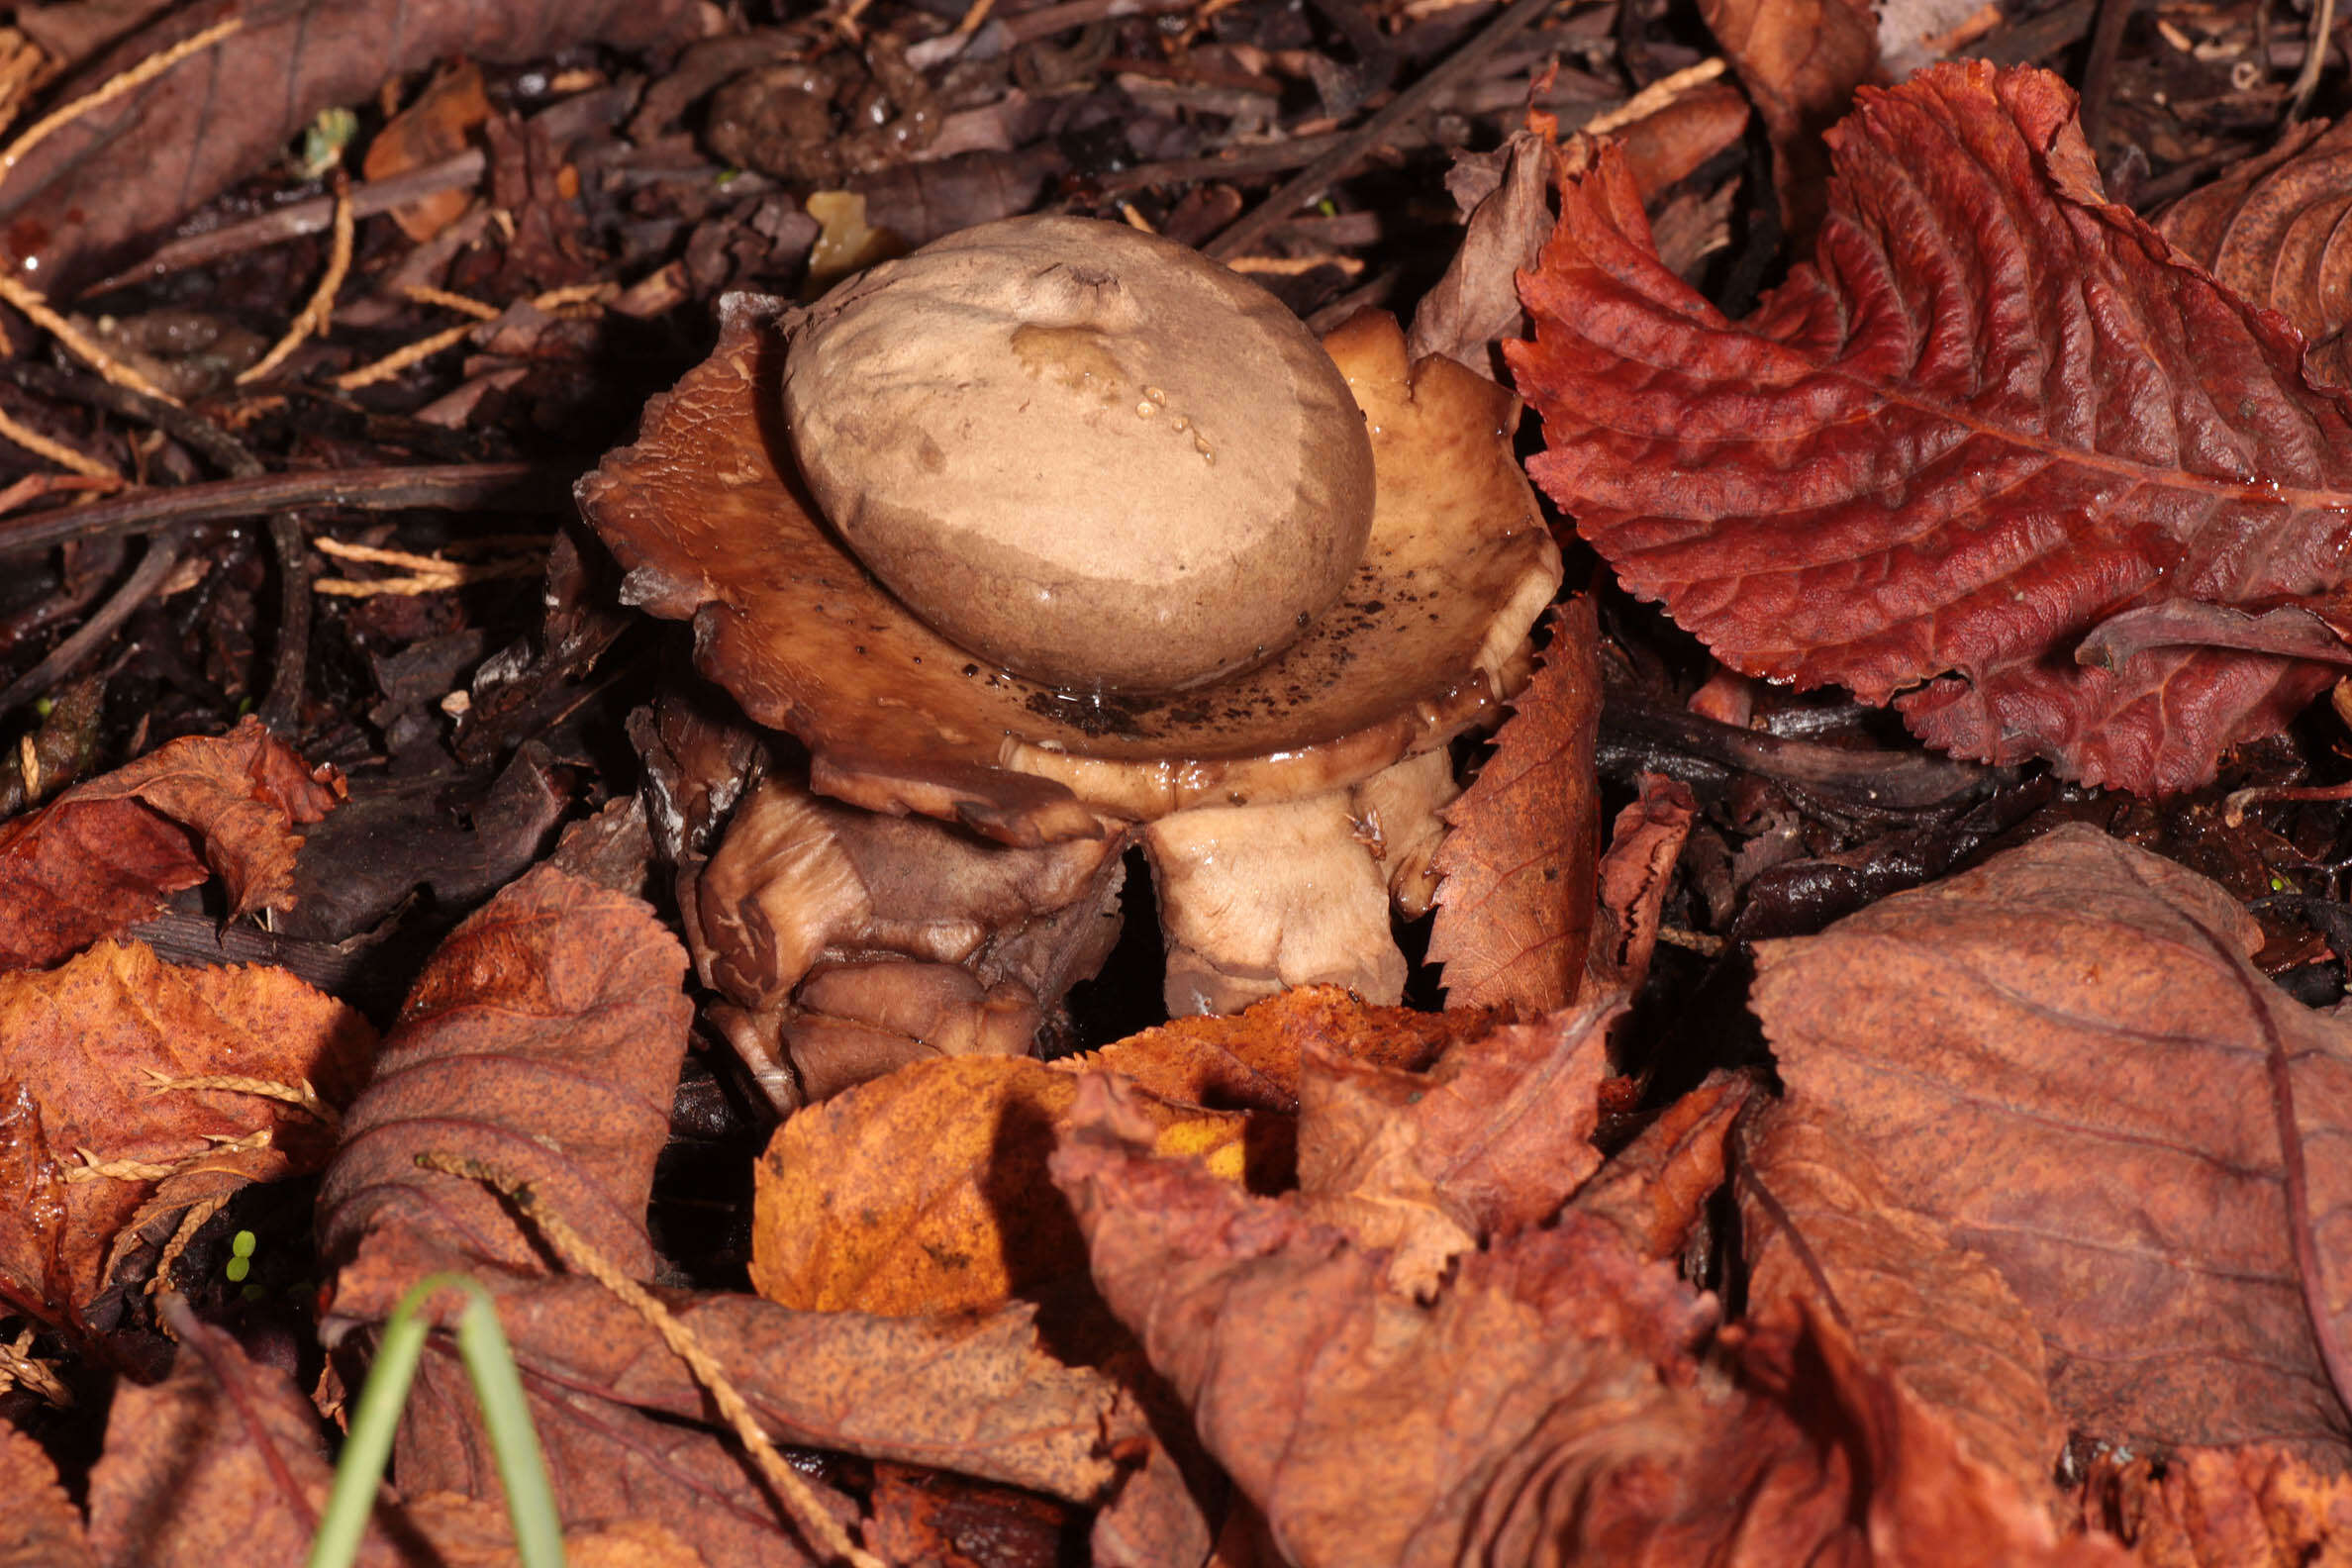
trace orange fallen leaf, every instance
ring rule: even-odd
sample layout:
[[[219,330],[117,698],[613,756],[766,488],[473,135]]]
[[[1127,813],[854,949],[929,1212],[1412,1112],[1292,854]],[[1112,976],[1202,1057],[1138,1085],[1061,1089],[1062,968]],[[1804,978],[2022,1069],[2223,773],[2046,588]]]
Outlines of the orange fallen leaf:
[[[779,1127],[757,1168],[751,1278],[762,1297],[799,1310],[906,1316],[993,1309],[1049,1281],[1084,1274],[1084,1250],[1065,1203],[1045,1175],[1045,1161],[1066,1122],[1081,1079],[1026,1058],[966,1057],[918,1062],[796,1114]],[[1178,1105],[1137,1091],[1157,1127],[1155,1148],[1199,1157],[1223,1179],[1240,1181],[1248,1158],[1249,1117]]]
[[[0,1496],[9,1499],[9,1507],[0,1518],[0,1563],[12,1568],[96,1568],[98,1561],[90,1549],[80,1512],[60,1487],[55,1467],[41,1443],[12,1422],[0,1422]]]
[[[108,941],[53,970],[0,973],[0,1294],[16,1309],[54,1323],[72,1322],[104,1284],[102,1265],[118,1233],[173,1172],[224,1168],[248,1181],[320,1169],[332,1149],[333,1129],[297,1105],[239,1087],[158,1088],[150,1073],[170,1081],[230,1076],[297,1088],[312,1084],[329,1107],[351,1098],[376,1039],[361,1016],[282,970],[264,967],[179,968],[165,966],[145,946]]]
[[[1449,1006],[1512,1006],[1528,1015],[1564,1007],[1576,997],[1593,918],[1598,804],[1593,759],[1601,698],[1596,614],[1590,596],[1579,596],[1554,610],[1542,667],[1515,705],[1482,771],[1464,794],[1441,814],[1450,828],[1430,863],[1440,878],[1427,952],[1430,961],[1441,963]]]
[[[368,147],[361,169],[369,181],[385,179],[444,160],[464,150],[471,133],[489,119],[491,111],[479,67],[468,59],[439,72],[415,100],[388,121]],[[420,244],[432,239],[464,213],[472,198],[469,191],[447,189],[391,208],[390,216],[409,239]]]

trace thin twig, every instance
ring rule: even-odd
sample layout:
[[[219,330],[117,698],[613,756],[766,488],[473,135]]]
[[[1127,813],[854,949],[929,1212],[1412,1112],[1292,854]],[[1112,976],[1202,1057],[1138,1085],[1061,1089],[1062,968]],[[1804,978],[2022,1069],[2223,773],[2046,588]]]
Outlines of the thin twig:
[[[415,365],[466,340],[481,322],[461,324],[433,334],[383,357],[334,378],[334,386],[343,391],[356,390],[394,378]],[[528,303],[539,311],[551,313],[570,306],[599,304],[619,291],[609,283],[569,285],[533,296]],[[492,319],[504,312],[492,311]]]
[[[282,736],[291,735],[299,720],[307,670],[313,614],[310,573],[303,517],[295,511],[280,511],[270,517],[269,532],[278,570],[279,614],[270,684],[258,714],[265,728]]]
[[[609,1260],[546,1202],[534,1185],[492,1164],[446,1153],[428,1151],[416,1155],[417,1165],[478,1182],[508,1197],[536,1226],[567,1268],[592,1277],[646,1322],[694,1375],[789,1510],[808,1543],[829,1556],[862,1568],[887,1568],[880,1559],[858,1547],[802,1477],[785,1462],[743,1397],[691,1328]]]
[[[0,176],[13,169],[33,147],[58,129],[157,77],[191,55],[209,48],[237,32],[244,26],[243,18],[233,18],[205,30],[110,78],[94,91],[76,99],[35,122],[0,153]]]
[[[338,201],[330,195],[293,203],[250,220],[166,243],[146,258],[88,286],[82,293],[93,295],[199,266],[331,229]],[[354,220],[375,216],[422,197],[479,184],[486,162],[484,153],[476,147],[441,161],[383,180],[360,183],[351,189],[350,202]]]
[[[69,400],[147,425],[161,431],[231,477],[262,474],[263,465],[243,442],[200,412],[110,382],[88,371],[32,360],[0,361],[0,375],[41,396]]]
[[[570,508],[568,485],[576,473],[522,461],[409,467],[386,465],[304,473],[282,473],[148,490],[77,508],[60,508],[0,521],[0,555],[52,546],[65,540],[140,534],[174,525],[260,516],[291,507],[329,507],[367,512],[425,508],[455,510],[495,509],[561,513]]]
[[[337,203],[329,260],[324,273],[312,296],[281,338],[257,362],[238,374],[235,381],[241,387],[267,376],[313,335],[324,335],[331,323],[336,298],[347,273],[352,254],[354,223],[347,182],[339,175],[337,183]]]
[[[1218,259],[1247,252],[1297,211],[1322,197],[1337,181],[1381,146],[1393,131],[1430,107],[1431,102],[1539,19],[1557,0],[1516,0],[1438,65],[1434,66],[1349,133],[1334,147],[1202,248]]]
[[[140,562],[119,588],[68,637],[54,647],[43,660],[0,692],[0,716],[4,716],[47,693],[57,682],[74,672],[123,623],[160,588],[180,562],[182,548],[176,537],[164,536],[151,540]]]

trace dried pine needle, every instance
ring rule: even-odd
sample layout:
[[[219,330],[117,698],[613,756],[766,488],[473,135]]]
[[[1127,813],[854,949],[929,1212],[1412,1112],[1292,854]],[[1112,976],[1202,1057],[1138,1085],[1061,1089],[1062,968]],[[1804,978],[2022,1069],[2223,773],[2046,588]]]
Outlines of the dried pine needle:
[[[205,30],[111,78],[94,91],[63,106],[34,123],[0,153],[0,178],[13,169],[36,145],[62,127],[157,77],[190,56],[216,45],[244,27],[243,18],[233,18]]]
[[[236,384],[243,386],[267,376],[310,337],[324,333],[331,323],[336,298],[347,273],[352,255],[354,223],[348,180],[338,174],[331,249],[327,267],[315,292],[280,340],[256,362],[237,375]]]
[[[0,411],[0,437],[63,468],[86,477],[123,484],[122,476],[99,460],[26,427]]]

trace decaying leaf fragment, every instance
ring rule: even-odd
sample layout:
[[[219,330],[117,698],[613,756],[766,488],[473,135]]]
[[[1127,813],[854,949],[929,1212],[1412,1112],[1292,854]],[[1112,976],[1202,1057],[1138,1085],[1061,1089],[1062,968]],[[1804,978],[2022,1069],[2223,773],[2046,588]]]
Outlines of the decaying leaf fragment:
[[[1554,612],[1543,664],[1498,735],[1494,753],[1472,785],[1442,814],[1450,830],[1429,863],[1440,878],[1427,957],[1442,964],[1450,1006],[1515,1006],[1527,1015],[1566,1006],[1577,996],[1594,914],[1598,802],[1592,760],[1601,701],[1595,611],[1590,596],[1580,596]]]
[[[2156,1459],[2139,1457],[2103,1474],[2096,1469],[2085,1485],[2086,1512],[2132,1544],[2139,1560],[2156,1568],[2327,1568],[2352,1559],[2352,1475],[2324,1473],[2275,1448],[2256,1444],[2242,1449],[2187,1449]]]
[[[2226,745],[2275,731],[2332,677],[2329,665],[2264,651],[2181,643],[2139,649],[2112,669],[2076,664],[2075,645],[2111,617],[2178,600],[2257,612],[2329,592],[2352,535],[2352,412],[2303,378],[2301,339],[2176,255],[2141,220],[2104,198],[2066,87],[2044,72],[1950,64],[1873,92],[1831,137],[1837,174],[1815,255],[1741,323],[1730,323],[1657,261],[1623,168],[1610,154],[1564,193],[1561,225],[1522,289],[1537,335],[1506,350],[1519,389],[1542,414],[1549,447],[1529,468],[1633,591],[1656,600],[1737,670],[1809,686],[1840,682],[1873,703],[1896,698],[1917,735],[1959,754],[2006,762],[2049,755],[2071,777],[2147,792],[2203,782]]]
[[[1753,1000],[1798,1112],[1832,1110],[1899,1199],[1993,1263],[2029,1312],[2048,1350],[2056,1407],[2078,1429],[2128,1445],[2274,1442],[2337,1466],[2350,1457],[2352,1370],[2343,1353],[2352,1323],[2352,1026],[2288,999],[2250,964],[2260,929],[2217,884],[2085,828],[2070,826],[1944,883],[1885,900],[1812,937],[1759,944]]]
[[[2352,382],[2343,331],[2352,320],[2352,238],[2342,222],[2352,204],[2352,121],[2309,122],[2291,128],[2273,150],[2239,163],[2166,209],[2155,222],[2156,230],[2245,298],[2283,313],[2310,343],[2305,362],[2317,378],[2341,386]]]
[[[313,769],[250,717],[225,737],[188,736],[171,741],[115,771],[67,790],[44,808],[0,823],[0,969],[53,964],[99,937],[118,933],[155,911],[167,896],[219,874],[226,880],[236,914],[287,905],[300,826],[317,822],[343,798],[343,781],[331,765]]]
[[[321,1169],[332,1149],[333,1129],[317,1113],[243,1086],[158,1087],[222,1076],[280,1087],[291,1096],[310,1084],[330,1108],[348,1102],[365,1070],[376,1036],[363,1017],[283,970],[258,966],[180,968],[165,965],[144,945],[103,942],[54,970],[0,974],[0,1190],[12,1196],[0,1209],[0,1295],[11,1308],[52,1322],[71,1322],[98,1295],[118,1233],[170,1177],[210,1170],[233,1185]]]

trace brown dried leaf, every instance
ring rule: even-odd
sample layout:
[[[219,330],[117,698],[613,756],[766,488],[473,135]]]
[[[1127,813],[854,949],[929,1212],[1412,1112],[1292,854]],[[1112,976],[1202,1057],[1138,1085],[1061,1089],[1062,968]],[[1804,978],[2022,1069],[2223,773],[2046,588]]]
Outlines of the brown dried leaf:
[[[2067,827],[1954,879],[1888,899],[1811,938],[1760,943],[1753,1000],[1796,1105],[1833,1109],[1906,1206],[1942,1222],[1955,1242],[1985,1255],[2027,1306],[2050,1352],[2055,1403],[2080,1429],[2126,1444],[2275,1441],[2341,1463],[2346,1455],[2345,1343],[2352,1307],[2352,1045],[2345,1023],[2307,1011],[2272,987],[2248,961],[2260,931],[2218,885],[2082,827]]]
[[[322,1450],[317,1413],[282,1372],[250,1360],[233,1337],[174,1304],[165,1311],[181,1346],[168,1380],[149,1388],[123,1381],[109,1416],[106,1450],[91,1474],[89,1539],[99,1561],[147,1568],[220,1568],[221,1563],[289,1564],[305,1562],[334,1474]],[[511,1568],[518,1560],[503,1499],[488,1507],[451,1497],[425,1498],[406,1506],[387,1496],[379,1505],[357,1560],[366,1568]],[[566,1529],[565,1559],[584,1568],[696,1568],[705,1561],[660,1526],[633,1519],[607,1525]]]
[[[1619,811],[1598,869],[1598,909],[1586,957],[1590,985],[1636,994],[1647,976],[1662,920],[1662,908],[1698,806],[1688,786],[1662,775],[1643,774],[1637,799]]]
[[[1295,1200],[1258,1200],[1182,1162],[1154,1158],[1115,1136],[1122,1093],[1100,1076],[1085,1080],[1076,1135],[1053,1156],[1053,1171],[1085,1228],[1099,1288],[1193,1411],[1203,1440],[1265,1516],[1288,1560],[1302,1564],[1422,1564],[1472,1560],[1464,1549],[1497,1523],[1480,1513],[1552,1486],[1545,1449],[1529,1442],[1539,1428],[1613,1426],[1615,1451],[1639,1450],[1654,1421],[1679,1433],[1687,1423],[1652,1361],[1681,1365],[1713,1317],[1663,1266],[1638,1263],[1600,1225],[1533,1231],[1464,1259],[1458,1277],[1426,1308],[1383,1284],[1388,1258],[1307,1219]]]
[[[2066,87],[2047,73],[1945,64],[1863,100],[1834,137],[1839,173],[1816,257],[1735,326],[1657,262],[1621,165],[1610,156],[1563,196],[1562,224],[1524,287],[1538,339],[1507,349],[1519,387],[1542,413],[1550,450],[1529,467],[1632,591],[1656,600],[1735,669],[1808,685],[1841,682],[1875,703],[1896,695],[1914,733],[1946,750],[2006,762],[2051,756],[2069,776],[2149,792],[2209,779],[2223,747],[2279,729],[2335,671],[2269,653],[2186,645],[2141,650],[2116,670],[2078,665],[2074,645],[2109,617],[2177,599],[2261,611],[2334,588],[2352,528],[2352,410],[2303,377],[2300,340],[2179,258],[2126,210],[2105,201]]]
[[[1639,1257],[1662,1259],[1675,1257],[1725,1175],[1725,1146],[1735,1119],[1756,1091],[1752,1080],[1741,1076],[1719,1075],[1699,1086],[1661,1114],[1578,1192],[1572,1204],[1578,1211],[1610,1222]]]
[[[1717,79],[1686,90],[1661,107],[1614,132],[1645,207],[1651,205],[1669,188],[1741,140],[1749,116],[1748,103],[1737,88]],[[1533,266],[1532,255],[1524,265]]]
[[[2021,1496],[2055,1509],[2051,1472],[2067,1432],[2051,1403],[2042,1344],[2022,1304],[1984,1258],[1953,1245],[1937,1223],[1905,1210],[1837,1120],[1800,1101],[1770,1108],[1743,1132],[1739,1194],[1751,1316],[1780,1318],[1782,1305],[1802,1300],[1838,1323],[1862,1355],[1944,1418],[1961,1441],[2014,1483]]]
[[[1869,0],[1700,0],[1700,11],[1754,101],[1772,143],[1784,226],[1792,246],[1801,254],[1821,224],[1830,162],[1822,135],[1848,111],[1858,88],[1887,81],[1879,54],[1878,29]]]
[[[1194,1413],[1203,1439],[1261,1513],[1285,1560],[1305,1568],[1375,1563],[1405,1568],[1501,1563],[1784,1568],[1788,1564],[2121,1564],[2109,1541],[2064,1541],[2007,1478],[1966,1454],[1933,1411],[1862,1362],[1832,1323],[1781,1329],[1747,1343],[1748,1388],[1700,1392],[1694,1357],[1713,1322],[1713,1302],[1684,1288],[1666,1265],[1636,1260],[1609,1224],[1578,1214],[1469,1256],[1424,1307],[1386,1285],[1387,1256],[1308,1219],[1298,1199],[1260,1200],[1133,1143],[1117,1079],[1087,1080],[1073,1136],[1052,1163],[1085,1227],[1100,1288]]]
[[[904,1316],[988,1311],[1085,1270],[1085,1249],[1065,1203],[1045,1175],[1045,1161],[1065,1124],[1080,1080],[1032,1060],[975,1057],[917,1063],[795,1115],[778,1127],[756,1170],[751,1280],[760,1296],[796,1310]],[[1155,1122],[1157,1150],[1200,1157],[1223,1179],[1240,1181],[1247,1156],[1248,1118],[1179,1106],[1139,1092],[1137,1102]]]
[[[380,180],[441,161],[464,150],[471,133],[489,120],[491,112],[478,65],[466,59],[438,73],[419,96],[386,124],[369,146],[361,166],[366,180]],[[463,214],[473,199],[468,191],[447,189],[393,208],[390,215],[412,242],[427,242]]]
[[[0,1568],[96,1568],[98,1560],[90,1548],[80,1512],[60,1487],[54,1466],[41,1443],[10,1422],[0,1422],[0,1496],[10,1500],[6,1515],[0,1515]]]
[[[206,880],[209,866],[227,881],[236,913],[289,906],[294,859],[303,839],[291,828],[319,820],[343,798],[343,780],[331,764],[313,770],[250,717],[226,736],[179,738],[111,773],[66,790],[48,806],[0,824],[0,968],[36,967],[53,963],[102,936],[117,934],[154,912],[168,895]]]
[[[1182,1017],[1099,1050],[1060,1059],[1048,1065],[1061,1072],[1114,1071],[1133,1079],[1140,1088],[1164,1100],[1222,1108],[1297,1112],[1303,1056],[1308,1047],[1370,1065],[1414,1072],[1427,1067],[1452,1045],[1484,1035],[1499,1020],[1493,1009],[1457,1008],[1434,1014],[1365,1003],[1335,985],[1300,986],[1254,1005],[1238,1015]]]
[[[1492,379],[1501,380],[1497,343],[1528,331],[1515,281],[1518,271],[1533,266],[1553,223],[1550,195],[1562,153],[1550,137],[1530,130],[1515,132],[1495,152],[1459,152],[1446,181],[1466,219],[1464,235],[1442,277],[1418,303],[1406,340],[1407,355],[1417,361],[1427,354],[1442,354]]]
[[[348,1101],[365,1069],[375,1032],[358,1014],[280,969],[261,967],[178,968],[165,966],[144,945],[104,942],[53,971],[0,974],[0,1293],[16,1308],[51,1322],[70,1322],[99,1292],[110,1244],[156,1189],[154,1175],[82,1176],[81,1149],[101,1161],[159,1167],[215,1162],[217,1143],[265,1135],[266,1147],[239,1157],[247,1177],[317,1170],[330,1152],[332,1133],[308,1114],[280,1100],[231,1089],[157,1090],[147,1073],[178,1079],[230,1074],[295,1087],[309,1081],[331,1106]]]
[[[2241,162],[2173,205],[2154,221],[2154,229],[2242,297],[2280,312],[2310,342],[2304,363],[2315,377],[2342,386],[2352,382],[2343,331],[2352,318],[2352,238],[2342,220],[2352,209],[2352,122],[2318,122],[2292,127],[2273,150]]]
[[[2087,1484],[2087,1509],[2133,1546],[2137,1560],[2154,1568],[2335,1568],[2352,1560],[2352,1474],[2322,1475],[2295,1456],[2260,1445],[2234,1449],[2187,1448],[2158,1459],[2138,1457],[2106,1476],[2095,1472]]]
[[[381,1056],[377,1082],[354,1108],[322,1196],[322,1230],[343,1266],[327,1330],[330,1340],[380,1321],[415,1280],[440,1269],[466,1268],[491,1287],[525,1378],[564,1519],[658,1518],[711,1562],[801,1562],[799,1540],[741,1455],[710,1427],[707,1398],[649,1328],[593,1281],[544,1273],[543,1256],[508,1208],[465,1181],[415,1170],[409,1156],[433,1147],[471,1154],[523,1175],[621,1267],[646,1280],[656,1264],[642,1221],[691,1010],[678,989],[685,954],[643,903],[544,867],[509,888],[450,936],[420,978]],[[1142,1442],[1143,1424],[1100,1375],[1061,1368],[1042,1352],[1025,1312],[934,1323],[787,1311],[745,1295],[672,1296],[672,1308],[722,1361],[777,1440],[938,1465],[1095,1505],[1121,1480],[1113,1445]],[[396,1450],[396,1470],[408,1488],[495,1498],[495,1467],[477,1425],[473,1398],[451,1356],[426,1357]]]
[[[689,0],[586,0],[559,6],[485,6],[457,0],[412,0],[390,7],[305,0],[262,8],[237,0],[202,0],[173,12],[110,49],[55,89],[59,104],[94,89],[105,79],[229,17],[243,14],[246,24],[226,41],[64,127],[30,150],[0,193],[0,222],[8,233],[6,261],[54,294],[133,259],[139,243],[275,156],[324,108],[367,99],[388,72],[408,72],[451,56],[520,64],[592,40],[625,49],[650,45],[690,28],[697,12]]]
[[[1593,758],[1601,699],[1596,613],[1590,595],[1581,595],[1554,609],[1543,664],[1496,737],[1495,750],[1470,788],[1442,814],[1450,829],[1430,862],[1441,878],[1426,955],[1443,966],[1449,1006],[1511,1006],[1530,1015],[1567,1006],[1577,995],[1595,905],[1597,800]]]
[[[1597,1088],[1608,1071],[1607,1032],[1623,1004],[1615,994],[1525,1025],[1499,1025],[1483,1036],[1461,1040],[1425,1074],[1354,1062],[1309,1046],[1297,1147],[1300,1185],[1316,1217],[1340,1224],[1360,1245],[1394,1250],[1388,1282],[1408,1294],[1425,1294],[1456,1257],[1485,1239],[1521,1230],[1547,1220],[1602,1162],[1590,1139],[1599,1118]]]

